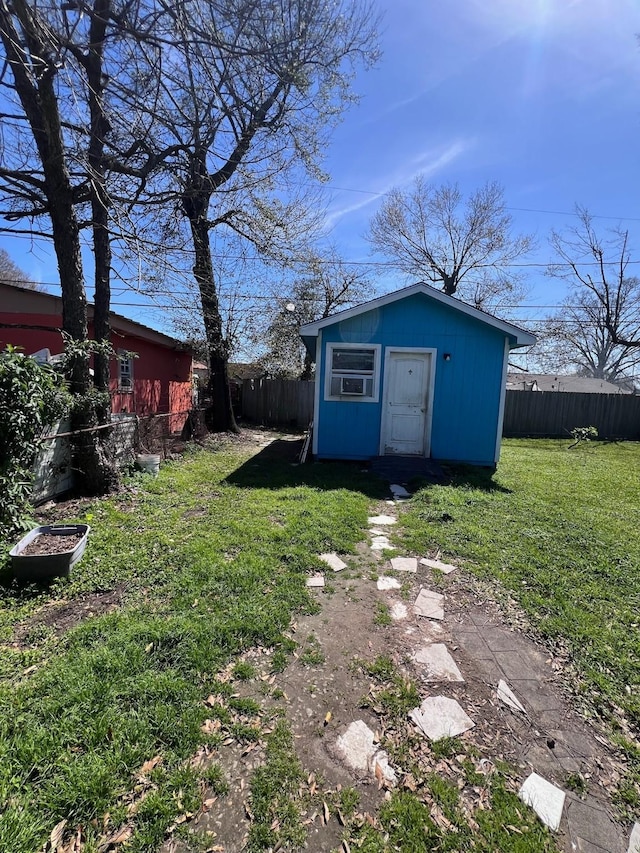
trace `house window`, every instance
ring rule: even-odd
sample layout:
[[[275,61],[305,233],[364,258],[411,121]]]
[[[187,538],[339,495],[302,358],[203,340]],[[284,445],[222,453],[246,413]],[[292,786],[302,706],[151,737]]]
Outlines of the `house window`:
[[[380,356],[380,345],[340,344],[328,343],[327,348],[327,361],[325,387],[325,399],[332,400],[374,402],[378,400]]]
[[[119,390],[124,391],[133,391],[133,358],[130,353],[124,350],[119,350],[118,354],[119,374]]]

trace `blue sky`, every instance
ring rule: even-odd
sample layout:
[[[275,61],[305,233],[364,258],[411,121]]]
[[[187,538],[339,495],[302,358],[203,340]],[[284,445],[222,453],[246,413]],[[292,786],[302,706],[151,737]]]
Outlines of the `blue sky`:
[[[640,234],[639,132],[640,128],[640,3],[625,0],[449,0],[445,3],[400,0],[387,7],[382,41],[384,56],[378,68],[356,81],[363,98],[336,133],[328,164],[333,186],[383,193],[393,186],[406,184],[421,171],[435,182],[456,181],[467,192],[492,179],[501,183],[517,229],[538,234],[538,248],[531,260],[542,263],[550,258],[547,240],[550,227],[563,228],[576,220],[560,213],[573,211],[575,203],[586,205],[593,214],[613,218],[596,220],[599,229],[620,225]],[[334,190],[328,213],[333,235],[348,258],[372,259],[363,237],[380,196]],[[565,295],[565,284],[550,279],[534,268],[531,272],[529,304],[554,305]],[[545,309],[519,311],[520,317],[545,315]]]
[[[634,257],[640,257],[640,187],[639,159],[640,141],[640,0],[448,0],[439,3],[420,0],[391,0],[379,3],[384,16],[381,34],[382,58],[377,68],[357,76],[354,86],[362,98],[336,129],[324,165],[329,174],[327,222],[331,237],[347,260],[376,261],[362,237],[383,193],[394,186],[404,186],[421,171],[435,182],[456,181],[467,192],[492,179],[502,183],[517,229],[537,233],[539,245],[534,260],[542,263],[549,258],[546,240],[550,228],[568,226],[575,202],[586,205],[593,214],[613,219],[597,219],[599,228],[620,224],[631,229]],[[58,276],[50,250],[31,246],[28,240],[1,237],[0,243],[36,280],[55,281]],[[532,272],[530,304],[553,305],[564,295],[564,284]],[[383,291],[405,281],[372,268]],[[115,309],[157,326],[159,318],[134,309]]]

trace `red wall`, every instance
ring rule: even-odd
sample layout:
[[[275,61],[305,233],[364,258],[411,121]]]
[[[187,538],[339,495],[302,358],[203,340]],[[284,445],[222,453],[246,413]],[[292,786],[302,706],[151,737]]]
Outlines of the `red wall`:
[[[133,361],[133,389],[129,391],[118,390],[119,363],[116,359],[112,360],[110,387],[113,413],[128,412],[143,415],[174,413],[168,420],[171,433],[181,431],[192,405],[191,353],[113,329],[111,340],[114,350],[126,350],[137,354]],[[40,349],[49,348],[52,354],[59,354],[63,348],[60,332],[29,329],[0,328],[0,351],[8,344],[22,347],[26,353],[33,353]],[[36,326],[61,326],[61,317],[51,314],[15,313],[0,311],[0,322]],[[90,335],[94,332],[90,325]]]

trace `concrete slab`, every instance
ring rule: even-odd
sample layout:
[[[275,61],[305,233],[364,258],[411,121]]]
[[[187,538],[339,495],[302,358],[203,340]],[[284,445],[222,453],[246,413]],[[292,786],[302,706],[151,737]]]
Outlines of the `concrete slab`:
[[[371,549],[375,551],[390,550],[394,550],[394,546],[390,543],[388,537],[383,535],[382,535],[372,537]]]
[[[377,778],[381,775],[384,779],[392,784],[396,783],[396,775],[389,763],[387,752],[378,749],[374,743],[375,733],[360,719],[351,723],[344,734],[338,737],[336,743],[337,751],[352,770],[369,773]]]
[[[369,530],[369,534],[372,536],[381,536],[379,535],[386,536],[388,533],[388,531],[374,527]]]
[[[425,699],[420,706],[409,712],[409,717],[423,733],[432,741],[436,741],[444,737],[454,737],[470,729],[475,725],[456,701],[444,696],[436,696]]]
[[[378,577],[377,582],[377,586],[378,590],[396,590],[401,588],[401,582],[396,578],[382,575]]]
[[[505,681],[501,679],[498,683],[496,694],[498,699],[514,710],[523,713],[527,713],[524,707]]]
[[[530,709],[538,714],[541,712],[559,712],[562,708],[562,701],[557,694],[547,689],[544,684],[537,680],[524,680],[517,682],[515,686],[519,694]],[[561,728],[561,725],[555,725],[551,728]],[[539,718],[538,723],[542,724]]]
[[[321,588],[325,586],[325,582],[324,575],[320,573],[313,575],[307,579],[306,584],[307,588]]]
[[[502,652],[495,652],[494,650],[493,655],[497,663],[503,671],[505,678],[512,682],[529,681],[538,681],[538,674],[530,665],[526,657],[514,651]]]
[[[443,608],[444,596],[438,593],[422,588],[413,606],[415,614],[429,619],[444,620],[444,610]]]
[[[408,610],[406,606],[401,602],[396,601],[391,604],[390,609],[390,614],[391,618],[397,621],[405,619],[408,617]]]
[[[423,668],[420,674],[422,678],[429,682],[463,682],[464,678],[444,643],[433,643],[418,649],[412,656],[413,660]]]
[[[391,559],[392,568],[396,571],[417,573],[417,559],[413,557],[398,557]]]
[[[346,568],[347,568],[347,564],[335,553],[327,553],[325,554],[321,554],[319,558],[324,562],[332,569],[336,572],[338,572]]]
[[[587,797],[586,802],[574,798],[568,799],[566,811],[569,833],[572,838],[579,838],[586,842],[606,850],[610,853],[623,853],[623,843],[616,825],[602,808],[602,804],[592,797]]]
[[[441,561],[428,558],[420,558],[420,564],[437,570],[445,574],[449,574],[456,570],[456,566],[452,564],[448,564]]]
[[[411,495],[402,485],[396,484],[390,484],[390,489],[395,499],[407,499],[411,497]]]
[[[491,651],[482,638],[481,633],[477,630],[468,630],[461,631],[459,630],[455,632],[455,637],[458,643],[475,659],[490,660],[494,662],[493,655]],[[496,664],[496,671],[499,671]],[[503,677],[500,673],[499,677]]]
[[[368,770],[370,760],[376,751],[374,744],[374,733],[361,719],[351,723],[344,734],[338,737],[336,743],[337,750],[348,765],[354,770],[364,772]]]
[[[369,517],[367,522],[371,525],[378,526],[378,525],[383,526],[393,525],[397,523],[397,518],[387,515],[379,515],[377,516]]]
[[[640,849],[640,823],[636,822],[633,827],[631,832],[628,849],[627,853],[639,853]]]
[[[525,781],[520,789],[519,794],[521,800],[533,809],[543,823],[553,831],[557,831],[560,825],[565,799],[565,792],[536,773],[532,773]]]

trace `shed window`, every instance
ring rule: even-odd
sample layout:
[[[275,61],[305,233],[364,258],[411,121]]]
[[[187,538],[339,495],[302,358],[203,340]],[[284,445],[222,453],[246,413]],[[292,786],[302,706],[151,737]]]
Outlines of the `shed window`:
[[[124,391],[133,391],[133,358],[131,354],[124,350],[120,350],[118,354],[119,374],[119,390]]]
[[[378,381],[380,350],[379,345],[368,347],[357,345],[328,344],[327,355],[327,378],[325,388],[325,399],[375,401],[378,396]]]

